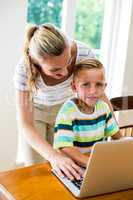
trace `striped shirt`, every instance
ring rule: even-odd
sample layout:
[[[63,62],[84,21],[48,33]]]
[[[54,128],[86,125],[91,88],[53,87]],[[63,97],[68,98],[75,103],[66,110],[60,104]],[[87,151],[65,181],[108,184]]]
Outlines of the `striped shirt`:
[[[81,112],[78,108],[74,101],[70,99],[64,103],[59,112],[56,119],[55,128],[54,148],[72,147],[74,146],[78,147],[81,152],[88,152],[91,146],[96,142],[103,140],[109,136],[111,136],[115,134],[119,129],[117,124],[108,106],[104,101],[100,100],[96,103],[93,114],[86,114]]]
[[[68,99],[72,97],[73,95],[71,87],[72,74],[68,79],[63,82],[58,84],[54,86],[49,86],[45,84],[41,76],[40,75],[37,79],[37,91],[33,93],[33,102],[39,104],[50,106],[59,104],[64,102]],[[23,91],[29,91],[27,80],[28,80],[26,68],[24,64],[24,60],[22,58],[16,67],[14,77],[14,84],[16,89]],[[77,55],[76,62],[77,62],[82,59],[95,57],[94,56],[94,55],[87,45],[78,41],[76,41],[77,47]]]

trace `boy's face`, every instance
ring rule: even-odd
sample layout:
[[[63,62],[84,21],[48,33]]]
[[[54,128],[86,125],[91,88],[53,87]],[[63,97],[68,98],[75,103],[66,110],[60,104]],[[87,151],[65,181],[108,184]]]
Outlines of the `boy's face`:
[[[84,102],[90,107],[94,107],[97,101],[103,94],[106,86],[105,79],[104,69],[85,69],[81,71],[80,71],[78,75],[78,77],[76,77],[72,84],[72,89],[73,87],[74,92],[76,92],[79,99],[80,99]]]

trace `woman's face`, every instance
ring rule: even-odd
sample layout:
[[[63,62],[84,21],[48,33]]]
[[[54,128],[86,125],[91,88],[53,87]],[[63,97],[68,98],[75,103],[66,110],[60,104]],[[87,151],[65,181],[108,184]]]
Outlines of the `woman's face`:
[[[68,46],[61,55],[57,56],[47,56],[47,58],[40,57],[40,58],[35,60],[34,58],[34,63],[40,66],[43,72],[47,75],[56,79],[60,79],[67,76],[68,74],[68,66],[71,62],[72,58],[71,57],[71,48]]]

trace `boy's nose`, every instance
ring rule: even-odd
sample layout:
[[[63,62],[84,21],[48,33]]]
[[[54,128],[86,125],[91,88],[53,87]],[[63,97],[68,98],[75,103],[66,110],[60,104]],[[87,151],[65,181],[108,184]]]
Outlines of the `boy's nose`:
[[[93,94],[97,91],[96,90],[95,86],[91,86],[89,92],[91,93],[89,94]]]

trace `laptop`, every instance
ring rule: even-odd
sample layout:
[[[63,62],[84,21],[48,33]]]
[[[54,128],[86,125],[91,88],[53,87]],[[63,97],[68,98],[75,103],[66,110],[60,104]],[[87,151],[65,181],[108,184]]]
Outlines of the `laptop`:
[[[69,180],[67,177],[63,178],[59,177],[53,170],[53,172],[66,187],[71,191],[73,195],[79,198],[81,198],[93,196],[123,190],[133,188],[133,153],[132,155],[133,149],[133,138],[129,138],[124,140],[123,139],[111,141],[106,142],[108,141],[99,142],[95,143],[92,149],[84,176],[84,178],[79,181],[74,180],[74,181]]]

